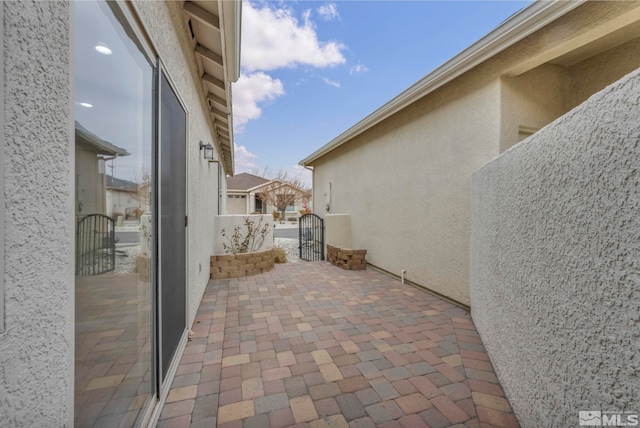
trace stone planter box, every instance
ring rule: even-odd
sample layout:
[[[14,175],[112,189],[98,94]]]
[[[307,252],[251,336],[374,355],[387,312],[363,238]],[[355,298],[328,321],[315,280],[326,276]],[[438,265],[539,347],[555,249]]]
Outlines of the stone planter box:
[[[211,256],[210,269],[210,279],[225,279],[236,278],[254,275],[272,270],[274,265],[274,251],[272,247],[271,249],[259,252],[238,254],[230,254]]]
[[[360,250],[346,249],[327,245],[327,261],[334,265],[346,270],[366,270],[366,256],[367,250]]]

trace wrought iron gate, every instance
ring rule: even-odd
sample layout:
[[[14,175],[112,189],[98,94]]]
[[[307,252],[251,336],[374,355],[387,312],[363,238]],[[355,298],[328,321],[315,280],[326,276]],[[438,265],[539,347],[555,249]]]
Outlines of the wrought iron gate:
[[[91,214],[84,217],[78,222],[76,238],[76,275],[80,276],[95,275],[115,270],[115,234],[114,221],[110,217],[100,214]]]
[[[324,260],[324,228],[323,219],[317,215],[313,214],[304,214],[299,221],[299,255],[302,260],[311,261],[317,261]]]

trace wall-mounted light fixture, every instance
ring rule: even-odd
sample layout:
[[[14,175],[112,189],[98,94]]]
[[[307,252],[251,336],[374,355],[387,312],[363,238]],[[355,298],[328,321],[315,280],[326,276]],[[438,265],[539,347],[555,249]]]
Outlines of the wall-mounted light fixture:
[[[204,150],[204,159],[211,161],[215,160],[214,159],[214,149],[212,145],[210,143],[205,145],[201,140],[200,142],[200,151]]]

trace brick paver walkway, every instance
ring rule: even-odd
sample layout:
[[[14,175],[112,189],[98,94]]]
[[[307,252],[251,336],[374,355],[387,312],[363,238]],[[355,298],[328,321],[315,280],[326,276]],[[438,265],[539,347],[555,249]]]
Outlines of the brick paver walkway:
[[[375,271],[346,272],[324,262],[277,265],[272,272],[242,279],[210,281],[193,327],[194,337],[188,344],[160,419],[159,427],[217,427],[271,428],[292,426],[301,427],[381,427],[518,426],[479,337],[467,311]]]

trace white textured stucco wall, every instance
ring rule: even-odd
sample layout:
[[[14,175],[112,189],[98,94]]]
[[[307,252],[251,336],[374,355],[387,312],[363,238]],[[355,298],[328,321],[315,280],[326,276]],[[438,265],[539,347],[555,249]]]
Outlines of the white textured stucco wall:
[[[578,410],[627,411],[640,413],[640,161],[640,71],[636,71],[591,98],[526,141],[514,147],[474,174],[472,195],[471,283],[472,315],[504,388],[523,427],[555,426],[578,426]]]
[[[194,321],[196,313],[209,278],[209,266],[214,247],[214,216],[218,214],[218,169],[223,167],[218,163],[210,163],[204,159],[199,147],[199,142],[214,144],[207,105],[201,92],[202,83],[195,64],[195,56],[191,42],[188,38],[190,32],[186,25],[181,2],[159,2],[135,1],[135,6],[162,60],[168,74],[175,86],[188,111],[187,184],[187,213],[189,217],[187,252],[188,310],[189,326]]]
[[[235,227],[240,225],[242,236],[246,236],[247,228],[245,224],[245,219],[249,217],[255,226],[258,226],[261,218],[263,219],[261,224],[267,227],[267,232],[264,240],[261,245],[257,246],[255,251],[263,251],[274,247],[274,243],[273,222],[271,213],[264,215],[226,215],[216,216],[214,220],[214,228],[212,238],[214,242],[214,249],[212,255],[222,255],[227,254],[224,248],[223,243],[230,245],[231,243],[227,238],[231,239]],[[222,229],[225,229],[226,238],[222,237]],[[207,268],[210,267],[208,263]]]
[[[325,244],[342,248],[352,249],[351,228],[351,218],[349,214],[328,214],[324,216],[325,238]]]
[[[6,332],[0,334],[0,425],[14,427],[73,426],[73,385],[74,315],[73,295],[74,273],[73,248],[73,126],[70,67],[71,55],[70,35],[71,15],[69,2],[20,1],[0,3],[4,13],[3,49],[4,53],[4,157],[0,159],[4,164],[5,223],[4,232],[5,271],[4,275]]]

